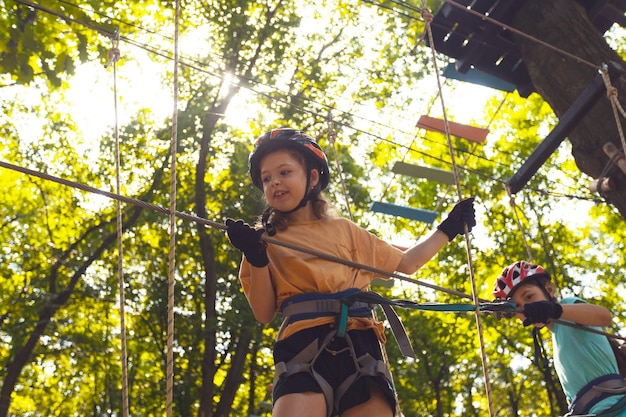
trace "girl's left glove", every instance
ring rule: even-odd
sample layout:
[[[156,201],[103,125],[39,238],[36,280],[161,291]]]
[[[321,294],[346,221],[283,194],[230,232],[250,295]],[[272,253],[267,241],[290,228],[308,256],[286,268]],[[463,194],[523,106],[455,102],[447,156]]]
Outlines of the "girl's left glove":
[[[555,301],[541,301],[525,304],[523,308],[523,314],[526,318],[523,322],[524,326],[537,323],[548,323],[550,319],[556,319],[560,318],[563,312],[563,309],[561,305]]]
[[[235,220],[228,218],[225,223],[227,227],[227,235],[232,245],[243,253],[250,264],[256,267],[262,267],[267,266],[269,262],[266,251],[266,242],[261,239],[264,229],[260,229],[256,230],[242,220]]]
[[[475,210],[473,206],[474,199],[473,197],[463,200],[456,204],[443,222],[436,227],[448,236],[448,240],[451,241],[458,235],[465,233],[465,225],[467,225],[468,232],[472,231],[472,227],[476,225]]]

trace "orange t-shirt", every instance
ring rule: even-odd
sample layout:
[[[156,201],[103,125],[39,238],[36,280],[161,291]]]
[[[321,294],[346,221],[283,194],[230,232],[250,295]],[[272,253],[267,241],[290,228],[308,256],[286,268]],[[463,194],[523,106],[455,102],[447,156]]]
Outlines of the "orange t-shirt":
[[[292,222],[285,231],[278,231],[273,238],[295,246],[309,249],[342,259],[392,273],[396,270],[403,255],[401,251],[346,218],[337,217],[321,220]],[[279,245],[269,243],[267,249],[270,274],[276,295],[276,310],[279,311],[281,304],[288,298],[298,294],[315,292],[324,293],[335,293],[352,288],[367,290],[373,278],[389,278],[370,271],[347,265]],[[335,322],[335,317],[320,317],[313,319],[301,320],[287,326],[280,334],[281,339],[307,328]],[[382,323],[368,318],[352,318],[348,319],[347,330],[371,328],[375,330],[380,340],[385,341]],[[244,256],[239,274],[244,292],[248,296],[250,274],[250,266]]]

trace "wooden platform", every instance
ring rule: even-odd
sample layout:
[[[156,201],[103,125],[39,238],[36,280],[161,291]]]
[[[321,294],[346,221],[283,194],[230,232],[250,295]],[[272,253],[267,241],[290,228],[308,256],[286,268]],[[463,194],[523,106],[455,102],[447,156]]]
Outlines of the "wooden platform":
[[[519,50],[513,41],[510,31],[448,3],[444,3],[435,14],[431,25],[435,49],[439,52],[455,59],[455,69],[462,74],[466,74],[473,68],[500,79],[515,86],[521,96],[528,97],[535,89],[530,79],[526,66],[522,61]],[[615,23],[626,27],[626,0],[578,0],[587,10],[590,20],[601,33],[605,32]],[[453,0],[458,4],[471,7],[472,10],[508,25],[522,4],[522,0]],[[430,40],[426,37],[427,45]]]

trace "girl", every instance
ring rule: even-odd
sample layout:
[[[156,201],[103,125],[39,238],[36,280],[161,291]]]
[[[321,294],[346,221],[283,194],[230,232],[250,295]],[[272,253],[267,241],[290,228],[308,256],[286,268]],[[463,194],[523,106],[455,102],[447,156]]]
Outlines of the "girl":
[[[240,220],[226,219],[227,231],[230,243],[244,253],[239,274],[243,289],[256,319],[265,325],[272,321],[277,311],[282,313],[283,321],[273,352],[276,370],[273,393],[273,417],[320,417],[338,415],[343,417],[370,416],[394,416],[396,400],[389,370],[383,359],[380,343],[385,342],[382,323],[375,319],[370,304],[363,302],[346,303],[344,297],[367,289],[376,274],[278,245],[268,245],[261,237],[263,232],[286,243],[324,252],[329,255],[382,270],[411,274],[435,255],[446,243],[476,225],[472,198],[457,204],[448,216],[427,239],[403,251],[394,247],[347,219],[331,215],[322,193],[329,183],[329,169],[326,156],[314,139],[302,132],[291,128],[273,129],[257,139],[249,158],[249,173],[255,186],[263,191],[268,207],[260,218],[260,224],[254,228]]]
[[[523,322],[524,326],[534,325],[536,329],[546,326],[552,334],[553,358],[556,371],[570,405],[568,416],[591,415],[601,417],[626,416],[626,386],[618,368],[615,354],[606,336],[552,321],[558,319],[593,327],[598,330],[609,325],[612,319],[610,312],[602,306],[589,304],[577,297],[569,297],[557,302],[555,295],[556,290],[550,279],[549,275],[541,266],[518,261],[505,268],[496,280],[493,293],[497,300],[513,300],[520,312],[516,314]]]

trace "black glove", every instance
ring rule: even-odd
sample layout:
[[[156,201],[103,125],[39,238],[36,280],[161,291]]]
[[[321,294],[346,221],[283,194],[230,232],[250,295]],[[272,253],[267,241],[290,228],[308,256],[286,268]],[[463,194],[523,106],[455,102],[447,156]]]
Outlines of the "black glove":
[[[242,220],[235,220],[228,218],[225,223],[227,227],[227,233],[229,240],[234,247],[243,252],[246,258],[250,264],[256,267],[262,267],[267,266],[269,262],[266,251],[266,242],[261,239],[264,229],[256,230]]]
[[[450,242],[452,240],[458,235],[465,233],[465,224],[467,224],[468,232],[471,231],[472,227],[476,225],[475,212],[473,205],[474,199],[473,197],[463,200],[456,204],[445,220],[436,227],[447,235]]]
[[[563,310],[562,306],[555,301],[540,301],[531,303],[525,304],[522,312],[526,318],[523,322],[524,327],[535,323],[547,323],[551,319],[557,319],[561,317]]]

